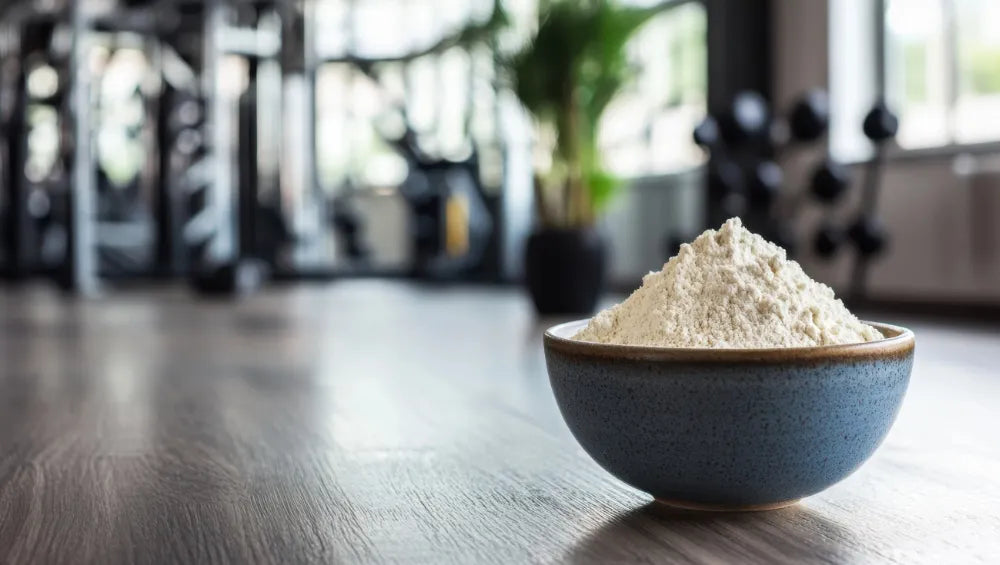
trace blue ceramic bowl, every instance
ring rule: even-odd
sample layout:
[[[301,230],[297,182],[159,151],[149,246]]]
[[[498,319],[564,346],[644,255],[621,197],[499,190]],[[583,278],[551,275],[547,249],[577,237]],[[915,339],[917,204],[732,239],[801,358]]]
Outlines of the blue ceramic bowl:
[[[544,346],[551,383],[559,408],[570,430],[589,455],[613,476],[669,505],[697,509],[740,510],[779,508],[825,489],[849,475],[871,456],[892,426],[907,387],[913,359],[914,335],[909,329],[873,323],[887,338],[880,341],[848,345],[775,349],[699,349],[643,347],[597,344],[570,339],[588,320],[554,326],[545,333]]]

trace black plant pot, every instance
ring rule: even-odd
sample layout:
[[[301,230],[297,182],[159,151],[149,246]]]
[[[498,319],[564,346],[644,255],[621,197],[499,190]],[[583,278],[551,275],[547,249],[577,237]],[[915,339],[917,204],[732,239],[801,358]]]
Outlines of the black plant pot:
[[[599,232],[592,228],[575,229],[543,229],[532,234],[528,239],[525,256],[525,276],[527,287],[539,314],[588,314],[592,312],[603,289],[606,266],[606,244]]]

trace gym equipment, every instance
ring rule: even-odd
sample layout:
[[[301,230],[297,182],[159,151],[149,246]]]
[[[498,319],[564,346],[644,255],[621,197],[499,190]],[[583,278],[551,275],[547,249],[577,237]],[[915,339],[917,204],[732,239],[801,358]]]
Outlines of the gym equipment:
[[[171,79],[169,73],[164,73],[163,90],[159,99],[157,139],[159,157],[157,190],[155,263],[157,274],[168,277],[185,275],[191,269],[191,260],[210,235],[211,231],[199,230],[199,223],[193,223],[206,204],[209,181],[200,172],[206,170],[207,156],[205,120],[207,102],[191,85]],[[179,56],[172,64],[181,65],[189,72],[194,72]],[[161,57],[160,61],[165,63],[167,57]],[[165,44],[161,49],[170,50]]]
[[[393,145],[407,160],[410,173],[400,189],[412,211],[413,261],[410,274],[418,278],[441,279],[453,278],[460,273],[469,271],[480,263],[491,238],[493,221],[482,196],[483,192],[478,175],[478,155],[474,152],[465,161],[431,158],[422,151],[416,141],[416,133],[407,126],[403,135],[393,141]]]
[[[69,98],[68,66],[71,58],[66,46],[55,41],[55,30],[65,19],[65,15],[51,6],[25,5],[18,11],[9,6],[6,19],[0,22],[0,33],[12,39],[0,60],[0,97],[3,114],[0,118],[0,192],[0,257],[3,261],[1,275],[11,280],[22,280],[35,276],[53,274],[66,259],[70,220],[67,206],[72,149],[64,132],[68,127],[65,111]]]
[[[888,237],[885,229],[880,220],[872,216],[864,214],[856,219],[851,225],[847,233],[856,246],[860,256],[866,259],[878,254],[884,250],[886,246]]]
[[[883,99],[878,99],[866,116],[863,126],[863,132],[875,143],[875,151],[871,160],[867,163],[861,203],[856,220],[849,229],[849,235],[857,250],[854,262],[851,279],[851,296],[854,301],[863,300],[868,269],[873,258],[884,251],[888,244],[888,235],[877,215],[877,203],[885,162],[885,147],[894,137],[898,129],[898,119],[889,109]]]
[[[775,155],[789,143],[780,140],[790,137],[785,122],[775,118],[763,96],[756,92],[744,91],[734,96],[726,111],[720,117],[706,116],[693,131],[694,141],[709,151],[710,157],[706,178],[707,200],[705,223],[709,226],[716,226],[727,218],[739,215],[750,229],[792,243],[786,219],[779,214],[777,208],[785,182],[783,170],[775,161]],[[808,99],[799,113],[812,120],[814,130],[825,123],[820,101]],[[674,233],[667,241],[679,235]]]
[[[793,106],[788,119],[788,125],[792,138],[800,142],[809,142],[817,140],[826,133],[829,125],[829,99],[827,93],[820,89],[815,89],[808,92]]]
[[[269,271],[262,261],[251,259],[242,259],[238,261],[204,265],[191,277],[191,284],[193,288],[202,294],[212,296],[240,296],[249,294],[259,289],[269,275]]]
[[[729,109],[718,121],[709,115],[695,128],[693,135],[696,142],[711,153],[706,178],[707,197],[706,224],[713,227],[731,215],[742,215],[747,226],[794,253],[795,243],[790,222],[804,200],[801,196],[787,201],[789,205],[779,206],[785,181],[782,169],[775,161],[775,156],[794,147],[801,147],[822,140],[830,125],[830,102],[825,90],[815,89],[805,93],[794,103],[786,119],[773,116],[760,94],[744,91],[734,97]],[[898,119],[880,98],[867,114],[861,126],[865,135],[876,144],[875,154],[867,166],[862,188],[861,205],[852,223],[844,229],[832,219],[832,205],[843,200],[853,181],[852,169],[827,157],[814,167],[808,178],[808,194],[825,207],[825,218],[812,236],[812,251],[822,259],[830,259],[848,243],[855,251],[855,261],[851,279],[851,298],[859,298],[863,291],[865,274],[870,261],[885,250],[888,244],[888,233],[876,216],[878,188],[883,165],[885,145],[892,140],[898,130]],[[675,234],[666,240],[671,251],[676,249]]]
[[[831,218],[831,213],[828,208],[826,219],[814,234],[813,245],[814,252],[823,259],[831,259],[845,243],[850,243],[855,250],[854,261],[852,269],[849,299],[855,301],[863,299],[866,275],[870,262],[887,248],[889,237],[886,229],[877,216],[877,199],[884,163],[885,145],[893,139],[898,129],[898,119],[888,108],[883,100],[878,100],[867,114],[862,125],[863,133],[876,144],[874,154],[867,164],[859,209],[854,219],[846,229],[839,227]],[[849,187],[851,181],[848,169],[827,159],[814,170],[811,186],[812,195],[828,206],[838,200]]]
[[[835,255],[844,241],[845,235],[842,230],[835,225],[830,223],[824,223],[817,231],[814,237],[813,244],[813,249],[816,254],[825,259],[829,259]]]
[[[348,258],[354,261],[365,261],[370,257],[371,253],[361,237],[365,227],[364,219],[351,205],[347,198],[342,197],[335,200],[333,207],[332,223],[340,240],[344,251]]]
[[[898,118],[891,112],[883,101],[879,101],[868,113],[865,118],[863,124],[863,134],[875,143],[880,143],[894,138],[898,131],[899,123]]]
[[[696,144],[710,150],[718,146],[721,140],[718,122],[711,115],[707,115],[696,127],[693,133],[693,138]]]
[[[324,53],[315,40],[314,3],[277,0],[121,0],[110,2],[9,0],[0,7],[0,191],[0,255],[4,276],[52,276],[67,288],[89,291],[100,281],[139,277],[186,277],[195,288],[212,292],[239,292],[271,272],[280,276],[328,276],[365,269],[369,251],[361,234],[375,224],[337,200],[316,179],[315,80],[322,66],[375,75],[389,67],[404,68],[413,60],[435,60],[464,47],[447,38],[422,52],[371,60],[353,51]],[[432,151],[412,161],[403,192],[425,186],[430,198],[414,197],[411,214],[416,254],[414,273],[431,278],[499,277],[501,234],[494,221],[504,204],[499,181],[504,149],[495,127],[475,113],[485,110],[499,116],[500,106],[472,109],[465,125],[473,151],[468,159],[449,160]],[[128,58],[144,57],[143,69],[107,77],[107,65],[122,52]],[[123,78],[140,78],[117,107],[103,95]],[[44,160],[32,153],[26,140],[46,136],[57,141]],[[330,243],[331,231],[341,240],[344,253],[336,258]],[[480,177],[479,149],[490,175],[486,187]],[[116,155],[109,138],[126,148]],[[398,98],[393,86],[382,93]]]
[[[708,189],[710,198],[720,201],[732,195],[742,195],[745,191],[745,187],[743,175],[741,169],[735,162],[728,160],[723,160],[710,165],[708,176]]]
[[[785,178],[781,168],[775,161],[767,160],[758,163],[750,175],[748,198],[751,205],[761,208],[767,208],[774,202],[781,190]]]
[[[761,137],[769,131],[770,123],[770,112],[766,101],[759,93],[751,91],[744,91],[737,94],[734,98],[729,109],[719,122],[722,139],[729,145],[735,147],[740,147],[752,140]]]
[[[233,10],[217,1],[206,4],[204,16],[206,92],[206,117],[213,170],[203,209],[191,222],[206,214],[216,220],[216,229],[210,232],[194,259],[191,275],[191,286],[203,293],[240,294],[250,292],[263,283],[271,272],[280,268],[284,249],[295,240],[293,232],[285,223],[281,208],[277,168],[260,156],[277,154],[279,146],[273,136],[261,136],[261,124],[281,116],[281,64],[295,59],[283,50],[295,44],[282,42],[283,16],[289,16],[276,2],[259,2],[237,6]],[[240,68],[243,89],[216,79],[225,70],[230,72]],[[194,118],[201,112],[180,106],[179,112]],[[268,73],[265,68],[280,71]],[[236,167],[229,159],[235,157]],[[235,124],[229,118],[235,114]]]
[[[813,196],[820,201],[828,204],[836,202],[846,191],[849,187],[851,182],[851,171],[845,166],[837,163],[827,158],[816,167],[811,178],[810,188]]]

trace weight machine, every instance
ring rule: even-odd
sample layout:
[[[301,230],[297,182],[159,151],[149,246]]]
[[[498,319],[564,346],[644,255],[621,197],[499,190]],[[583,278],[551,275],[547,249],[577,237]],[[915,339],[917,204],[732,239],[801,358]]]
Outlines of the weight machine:
[[[0,9],[0,110],[2,131],[0,213],[3,275],[14,280],[48,275],[69,291],[93,292],[101,280],[187,276],[196,288],[208,291],[242,291],[260,281],[265,271],[279,267],[283,248],[291,236],[281,208],[279,157],[284,136],[281,107],[287,66],[296,69],[296,42],[282,40],[282,33],[303,23],[300,8],[286,2],[167,1],[104,3],[80,2],[38,3],[27,0]],[[122,86],[123,76],[112,76],[116,59],[131,58],[134,89],[115,100],[107,93]]]
[[[381,68],[426,56],[433,60],[448,46],[391,60],[366,60],[351,53],[335,56],[316,52],[315,0],[188,0],[48,1],[21,0],[0,6],[0,271],[6,279],[50,278],[68,291],[91,293],[107,282],[186,278],[198,291],[238,294],[258,286],[269,274],[286,277],[314,276],[315,264],[323,276],[366,273],[365,222],[347,202],[321,189],[316,177],[315,78],[321,64],[353,66],[377,85]],[[418,130],[402,138],[384,138],[408,164],[409,173],[398,192],[407,209],[410,268],[398,274],[425,278],[496,277],[501,196],[499,180],[485,188],[480,178],[478,144],[467,159],[454,161],[422,150]],[[488,147],[495,162],[503,147],[497,143]],[[340,252],[328,252],[339,238]]]

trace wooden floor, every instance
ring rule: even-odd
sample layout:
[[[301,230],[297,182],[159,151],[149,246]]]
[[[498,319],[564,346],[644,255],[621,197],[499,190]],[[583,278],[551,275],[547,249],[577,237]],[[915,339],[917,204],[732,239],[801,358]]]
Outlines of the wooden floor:
[[[121,295],[88,301],[67,300],[37,289],[0,289],[0,563],[338,562],[351,563],[447,563],[860,562],[929,563],[1000,563],[1000,330],[917,325],[917,359],[911,389],[893,434],[868,465],[836,487],[785,510],[744,514],[686,514],[658,510],[647,497],[610,478],[579,449],[560,419],[549,388],[540,349],[540,328],[520,293],[486,289],[425,289],[385,282],[346,282],[323,286],[276,289],[238,303],[195,301],[181,291]]]

